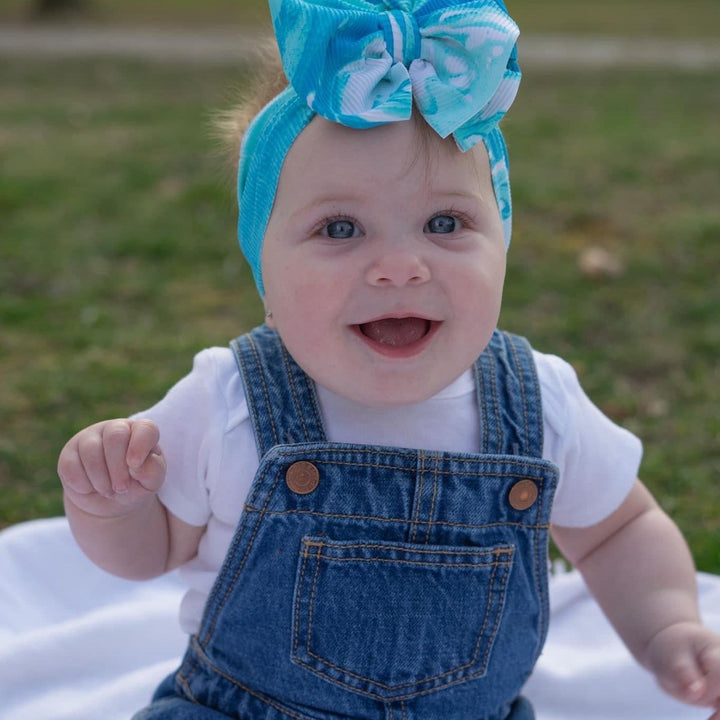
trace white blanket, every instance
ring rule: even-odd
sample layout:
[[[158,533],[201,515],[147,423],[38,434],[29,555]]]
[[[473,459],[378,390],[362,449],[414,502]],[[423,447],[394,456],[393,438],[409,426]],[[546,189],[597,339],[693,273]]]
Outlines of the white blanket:
[[[116,579],[93,566],[76,547],[64,518],[23,523],[0,532],[0,720],[126,720],[147,702],[157,683],[177,666],[187,640],[177,625],[177,608],[183,589],[174,574],[149,582],[137,583]],[[647,673],[637,667],[613,632],[576,572],[556,574],[551,581],[552,622],[545,650],[526,689],[541,720],[704,720],[710,712],[682,705],[664,696]],[[720,633],[720,577],[700,573],[698,577],[704,620]]]

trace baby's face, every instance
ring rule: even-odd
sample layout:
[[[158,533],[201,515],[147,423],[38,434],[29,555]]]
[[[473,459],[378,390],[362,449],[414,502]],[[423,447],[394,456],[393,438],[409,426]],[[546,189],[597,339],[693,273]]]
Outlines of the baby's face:
[[[297,138],[285,160],[264,241],[262,264],[266,308],[272,311],[272,322],[295,360],[312,379],[334,392],[368,406],[389,406],[416,403],[431,397],[460,376],[482,352],[496,326],[500,310],[507,252],[492,187],[486,152],[482,143],[463,155],[450,144],[424,135],[412,120],[365,130],[351,130],[316,117]]]

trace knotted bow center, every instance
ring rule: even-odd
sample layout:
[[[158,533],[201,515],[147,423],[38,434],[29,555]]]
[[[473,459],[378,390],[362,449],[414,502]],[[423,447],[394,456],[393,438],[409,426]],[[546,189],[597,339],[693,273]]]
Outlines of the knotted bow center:
[[[421,37],[419,25],[413,15],[402,10],[389,10],[381,15],[381,21],[383,25],[383,32],[388,52],[396,63],[401,63],[408,68],[412,62],[420,57]]]

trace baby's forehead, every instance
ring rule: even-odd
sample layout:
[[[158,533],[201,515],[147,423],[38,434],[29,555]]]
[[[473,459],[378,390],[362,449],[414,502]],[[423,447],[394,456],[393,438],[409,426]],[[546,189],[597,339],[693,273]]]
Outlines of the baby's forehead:
[[[419,169],[428,181],[437,173],[451,174],[459,170],[464,176],[470,168],[475,179],[483,184],[491,182],[488,154],[482,141],[466,152],[460,151],[452,137],[442,138],[418,115],[413,115],[411,119],[364,129],[349,128],[317,116],[300,132],[289,152],[281,174],[281,183],[289,165],[296,179],[302,182],[304,170],[312,168],[344,179],[355,177],[362,181],[362,173],[386,177],[393,174],[399,180]]]

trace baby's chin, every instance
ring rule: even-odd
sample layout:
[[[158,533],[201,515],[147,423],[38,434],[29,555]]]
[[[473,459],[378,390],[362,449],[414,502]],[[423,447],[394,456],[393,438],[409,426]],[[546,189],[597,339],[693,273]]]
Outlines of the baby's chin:
[[[316,382],[318,386],[352,404],[377,410],[410,407],[425,402],[435,396],[458,378],[453,378],[448,381],[438,381],[434,384],[428,383],[420,383],[413,379],[404,380],[398,378],[394,378],[386,384],[377,384],[371,388],[365,386]]]

